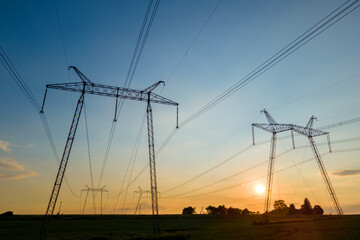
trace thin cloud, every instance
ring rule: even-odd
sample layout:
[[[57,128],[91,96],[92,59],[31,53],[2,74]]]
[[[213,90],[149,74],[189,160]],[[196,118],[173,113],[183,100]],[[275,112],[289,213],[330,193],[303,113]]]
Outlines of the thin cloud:
[[[0,175],[0,179],[7,180],[16,180],[25,178],[32,177],[37,175],[37,173],[31,170],[28,170],[23,173],[19,173],[14,175],[7,176],[4,176]]]
[[[11,145],[10,143],[6,141],[0,140],[0,149],[6,152],[9,152],[10,150],[10,145]]]
[[[15,160],[11,158],[4,158],[0,159],[0,169],[16,171],[24,171],[25,169],[23,165],[19,163]]]
[[[356,175],[360,174],[360,170],[338,170],[340,171],[336,171],[331,173],[332,175],[341,176],[347,176]]]
[[[1,158],[0,161],[0,180],[16,180],[35,176],[38,174],[34,171],[26,169],[25,166],[19,163],[14,159],[10,158]]]

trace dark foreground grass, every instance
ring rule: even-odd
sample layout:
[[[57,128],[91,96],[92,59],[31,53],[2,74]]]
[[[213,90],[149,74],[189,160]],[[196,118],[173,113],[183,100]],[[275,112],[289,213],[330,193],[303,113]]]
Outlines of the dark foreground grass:
[[[328,240],[339,239],[360,239],[360,215],[336,216],[309,217],[285,218],[272,218],[269,224],[259,224],[253,225],[254,221],[261,222],[261,216],[241,216],[235,217],[223,216],[225,217],[202,215],[187,216],[175,215],[160,215],[160,223],[161,235],[152,235],[152,216],[87,216],[65,215],[63,216],[54,216],[50,223],[48,236],[48,240],[57,239],[100,240],[135,239],[171,239],[175,240],[190,239],[218,239],[222,240],[231,239],[320,239]],[[25,240],[38,239],[42,220],[41,216],[12,216],[14,217],[0,218],[0,240]]]

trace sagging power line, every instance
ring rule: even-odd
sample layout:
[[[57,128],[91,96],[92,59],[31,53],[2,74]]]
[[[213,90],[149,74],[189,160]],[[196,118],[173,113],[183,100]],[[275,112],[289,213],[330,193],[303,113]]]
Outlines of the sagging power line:
[[[325,31],[339,21],[358,8],[360,4],[357,4],[360,0],[351,1],[349,0],[342,4],[298,37],[257,67],[240,80],[199,109],[179,123],[179,127],[182,128],[211,109],[224,100],[232,95],[239,90],[244,87],[283,60],[291,54]],[[161,150],[166,147],[171,140],[175,135],[177,131],[174,129],[161,145]],[[140,175],[144,172],[143,168],[140,173]]]

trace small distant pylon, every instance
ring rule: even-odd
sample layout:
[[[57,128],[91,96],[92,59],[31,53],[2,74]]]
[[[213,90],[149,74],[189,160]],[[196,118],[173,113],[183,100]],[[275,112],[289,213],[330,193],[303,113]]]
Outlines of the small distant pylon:
[[[109,191],[105,189],[104,190],[105,186],[104,186],[100,188],[91,188],[86,185],[85,184],[86,188],[80,191],[82,192],[86,191],[86,195],[83,208],[82,209],[82,214],[84,214],[85,209],[89,192],[96,193],[96,192],[100,192],[100,197],[101,201],[100,206],[100,215],[102,215],[103,205],[103,194],[104,192],[108,193]],[[95,198],[94,200],[94,208],[95,206]]]
[[[138,211],[139,216],[140,214],[141,206],[140,202],[143,195],[144,194],[146,194],[146,198],[150,197],[149,196],[148,194],[150,193],[151,195],[151,191],[149,190],[144,190],[139,186],[138,185],[139,190],[138,191],[134,191],[134,197],[136,193],[137,194],[139,195],[137,204],[135,210],[135,216]],[[160,198],[160,192],[157,192],[157,196],[158,194]]]
[[[140,216],[140,211],[139,207],[141,199],[144,193],[145,195],[146,193],[146,197],[148,197],[148,194],[152,192],[149,190],[144,190],[139,186],[138,185],[139,190],[138,191],[134,191],[134,197],[136,193],[137,194],[139,195],[137,204],[135,210],[135,216],[139,209],[139,214]]]
[[[202,205],[202,207],[199,214],[204,214],[204,207]]]

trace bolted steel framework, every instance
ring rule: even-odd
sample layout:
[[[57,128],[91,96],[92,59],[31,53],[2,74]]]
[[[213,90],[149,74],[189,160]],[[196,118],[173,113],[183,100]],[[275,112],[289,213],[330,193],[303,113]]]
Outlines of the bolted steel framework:
[[[287,131],[292,130],[291,124],[278,124],[266,110],[265,109],[260,112],[264,113],[268,121],[268,123],[253,123],[252,126],[253,145],[255,145],[254,127],[264,130],[268,132],[272,133],[271,143],[270,148],[269,162],[268,167],[266,187],[266,191],[264,207],[264,212],[267,213],[269,212],[271,204],[272,187],[273,179],[273,175],[275,163],[277,133],[283,132]]]
[[[84,214],[85,209],[89,193],[90,192],[94,193],[99,192],[100,192],[100,215],[102,215],[103,203],[103,194],[104,192],[108,193],[109,191],[105,189],[104,190],[105,186],[104,186],[100,188],[92,188],[85,185],[86,188],[81,190],[81,192],[86,192],[86,195],[83,208],[82,209],[82,214]],[[93,203],[94,211],[95,209],[95,199]],[[96,213],[96,211],[93,212]]]
[[[44,219],[41,230],[40,239],[46,239],[47,230],[49,221],[49,216],[53,215],[59,193],[72,147],[84,102],[84,95],[88,94],[112,97],[116,98],[115,116],[117,109],[117,103],[119,98],[138,101],[147,102],[147,113],[149,148],[150,169],[151,181],[154,222],[154,232],[159,232],[159,227],[157,219],[158,211],[157,185],[156,178],[154,142],[153,125],[151,103],[163,104],[167,105],[178,106],[178,103],[151,92],[160,84],[165,82],[161,81],[143,90],[137,90],[93,83],[82,73],[74,66],[68,67],[74,70],[82,81],[80,82],[53,84],[47,85],[41,110],[43,113],[46,96],[48,89],[55,89],[73,92],[79,92],[81,95],[78,101],[69,133],[61,160],[59,168]]]
[[[254,127],[273,133],[272,134],[270,153],[267,180],[265,200],[264,209],[265,213],[269,212],[271,203],[271,197],[274,167],[276,147],[276,134],[280,132],[291,131],[291,134],[293,147],[295,150],[294,132],[304,136],[308,137],[310,144],[324,181],[331,199],[338,215],[342,215],[343,211],[337,197],[334,189],[331,182],[320,154],[316,146],[316,144],[313,138],[314,137],[326,135],[327,137],[329,150],[331,153],[331,146],[330,141],[329,132],[324,131],[313,128],[313,124],[316,119],[314,116],[312,116],[305,127],[293,124],[278,124],[265,109],[261,111],[266,115],[269,124],[257,123],[252,124],[252,128],[253,144],[255,145],[254,131]]]
[[[308,122],[305,128],[299,129],[294,129],[296,132],[308,138],[313,152],[324,181],[328,192],[333,203],[335,209],[338,215],[343,215],[343,211],[332,184],[320,154],[318,150],[315,142],[313,138],[314,137],[324,135],[328,136],[327,137],[329,150],[331,153],[331,150],[330,137],[328,132],[315,129],[313,129],[313,124],[317,117],[313,116],[312,116]]]
[[[139,215],[140,213],[140,207],[139,209],[141,199],[143,194],[146,194],[146,197],[148,197],[148,193],[152,193],[150,192],[152,191],[146,190],[141,189],[140,185],[138,188],[140,189],[138,191],[134,191],[134,195],[137,194],[139,195],[138,201],[135,209],[135,216],[136,214],[139,210]]]

